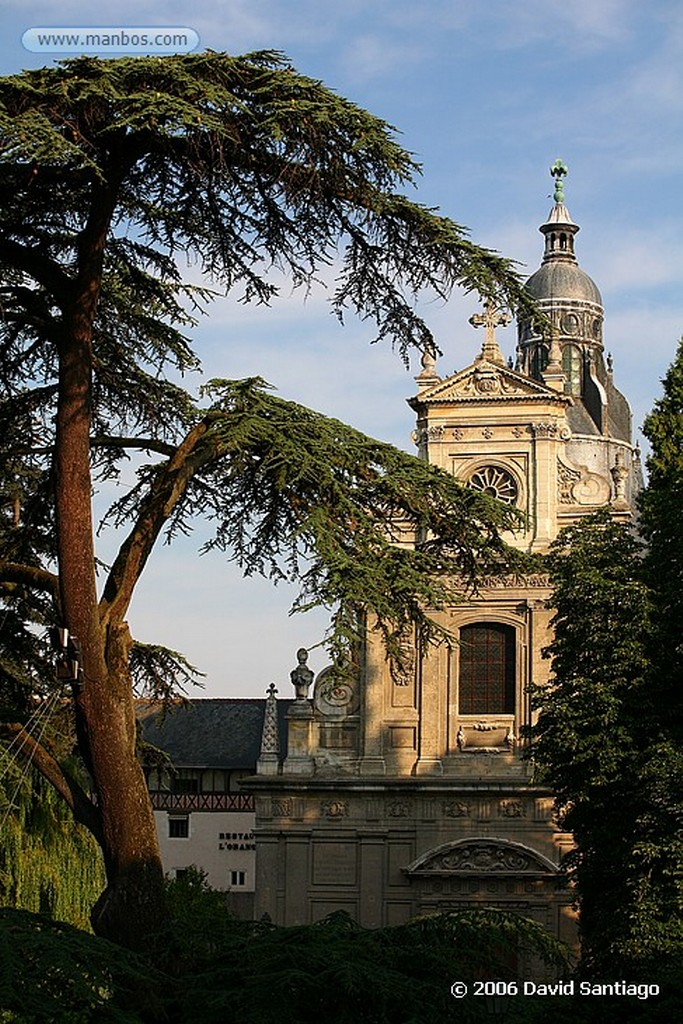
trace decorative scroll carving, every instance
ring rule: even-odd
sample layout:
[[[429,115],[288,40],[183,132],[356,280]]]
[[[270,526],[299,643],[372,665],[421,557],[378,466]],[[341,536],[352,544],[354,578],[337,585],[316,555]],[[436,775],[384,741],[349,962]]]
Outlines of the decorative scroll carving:
[[[558,501],[563,504],[594,505],[605,505],[611,497],[611,487],[607,479],[595,473],[589,471],[585,466],[571,467],[558,458],[557,464],[558,480]]]
[[[608,481],[603,477],[593,473],[589,473],[581,478],[581,479],[574,487],[574,495],[577,503],[581,505],[598,506],[603,506],[611,499],[611,487]]]
[[[472,840],[436,854],[412,873],[418,874],[435,872],[514,873],[532,872],[537,873],[542,866],[531,853],[517,846],[509,846],[487,840]]]
[[[485,398],[499,396],[518,395],[524,393],[518,383],[509,379],[506,375],[489,366],[485,367],[479,367],[462,380],[455,383],[451,390],[454,396],[471,397],[481,397]]]
[[[569,467],[558,458],[557,464],[558,484],[558,501],[562,504],[574,504],[573,489],[574,485],[580,478],[580,472]]]
[[[328,800],[321,802],[321,814],[329,818],[336,818],[347,817],[349,814],[349,806],[347,801],[339,800]]]
[[[340,719],[354,713],[358,709],[359,699],[357,680],[349,677],[341,678],[330,665],[320,672],[316,680],[314,691],[314,707],[318,713],[328,718]]]

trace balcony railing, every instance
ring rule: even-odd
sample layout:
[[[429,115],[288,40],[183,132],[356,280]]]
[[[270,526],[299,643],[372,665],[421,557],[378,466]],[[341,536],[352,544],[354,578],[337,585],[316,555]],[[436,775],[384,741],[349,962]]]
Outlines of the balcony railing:
[[[194,811],[211,812],[254,812],[254,795],[239,793],[175,793],[164,791],[150,791],[150,797],[154,810],[174,812],[190,812]]]

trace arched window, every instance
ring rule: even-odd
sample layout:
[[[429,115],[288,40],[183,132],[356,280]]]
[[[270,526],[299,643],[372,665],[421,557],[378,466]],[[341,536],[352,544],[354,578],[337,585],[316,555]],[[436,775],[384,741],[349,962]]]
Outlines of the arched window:
[[[581,395],[582,379],[582,361],[580,349],[575,345],[572,344],[563,346],[562,355],[562,365],[566,380],[565,383],[565,393],[578,396]]]
[[[460,629],[459,658],[459,713],[463,715],[514,714],[515,708],[515,630],[512,626],[491,622],[481,622],[464,626]]]
[[[534,379],[541,380],[543,371],[546,369],[548,362],[548,348],[543,344],[537,343],[533,349],[531,361],[531,375]]]

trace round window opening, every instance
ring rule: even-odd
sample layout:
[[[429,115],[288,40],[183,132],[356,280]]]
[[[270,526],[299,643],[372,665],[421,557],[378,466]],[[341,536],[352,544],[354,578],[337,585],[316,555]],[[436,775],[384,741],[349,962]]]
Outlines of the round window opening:
[[[487,465],[477,469],[469,478],[468,485],[472,488],[490,495],[508,504],[513,504],[517,501],[518,489],[514,477],[506,470],[499,467]]]

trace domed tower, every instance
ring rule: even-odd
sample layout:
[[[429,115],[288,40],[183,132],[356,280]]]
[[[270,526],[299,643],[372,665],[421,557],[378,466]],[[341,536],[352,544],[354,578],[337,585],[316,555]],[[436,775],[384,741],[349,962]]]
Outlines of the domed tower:
[[[574,400],[567,412],[568,425],[574,434],[607,436],[631,443],[631,412],[626,400],[613,384],[611,356],[604,358],[603,339],[604,311],[600,292],[594,281],[579,265],[575,252],[575,239],[580,228],[572,219],[564,200],[563,180],[568,169],[559,159],[550,170],[555,179],[554,204],[546,221],[539,229],[545,238],[545,249],[541,267],[529,278],[526,288],[547,320],[539,323],[520,322],[518,329],[518,370],[540,381],[553,382]]]
[[[377,631],[369,628],[355,678],[339,680],[324,669],[313,684],[312,702],[300,697],[289,712],[287,756],[276,775],[272,755],[250,784],[257,796],[257,917],[266,912],[279,924],[299,924],[343,908],[368,927],[399,923],[419,914],[493,904],[532,917],[559,937],[573,942],[571,893],[562,889],[559,865],[573,842],[554,820],[554,795],[535,779],[522,751],[533,715],[528,692],[549,682],[550,665],[542,654],[552,638],[551,587],[546,573],[539,571],[520,575],[481,577],[477,594],[433,613],[451,639],[425,648],[410,630],[401,639],[401,664],[387,655]],[[468,322],[485,333],[481,349],[471,364],[442,378],[433,354],[425,354],[410,405],[416,416],[415,441],[420,457],[456,477],[464,486],[485,491],[521,512],[519,529],[505,539],[535,555],[546,553],[560,531],[605,506],[618,521],[632,521],[640,469],[630,438],[630,408],[612,382],[611,361],[602,352],[603,304],[598,288],[577,263],[574,248],[578,229],[564,203],[562,180],[567,170],[559,161],[551,170],[556,181],[555,204],[541,230],[546,241],[543,263],[527,282],[541,316],[539,324],[520,324],[517,367],[505,359],[495,333],[512,319],[490,299]]]

